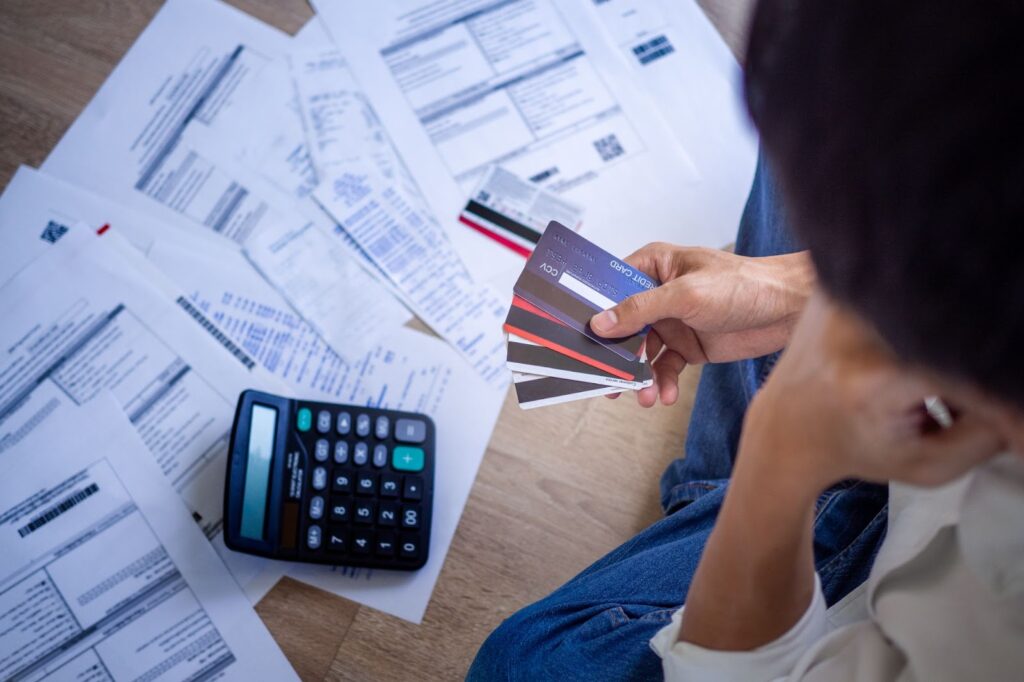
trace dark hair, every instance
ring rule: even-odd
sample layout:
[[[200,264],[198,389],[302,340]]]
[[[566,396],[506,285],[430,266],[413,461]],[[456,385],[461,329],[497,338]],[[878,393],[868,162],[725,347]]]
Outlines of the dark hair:
[[[761,0],[752,23],[746,66],[747,99],[768,161],[780,185],[794,231],[809,247],[823,283],[833,296],[868,318],[903,358],[957,376],[1018,405],[1024,405],[1024,79],[1024,2],[1013,0]]]

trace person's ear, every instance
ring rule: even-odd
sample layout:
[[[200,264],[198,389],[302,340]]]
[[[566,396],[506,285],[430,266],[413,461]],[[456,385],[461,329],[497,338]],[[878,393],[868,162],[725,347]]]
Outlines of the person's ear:
[[[1024,457],[1024,409],[1001,401],[992,408],[992,412],[996,415],[992,420],[996,425],[1007,444],[1009,451]]]

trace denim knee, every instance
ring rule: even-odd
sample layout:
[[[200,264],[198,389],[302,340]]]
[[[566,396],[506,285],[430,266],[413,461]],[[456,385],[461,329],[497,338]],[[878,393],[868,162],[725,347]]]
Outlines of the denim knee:
[[[490,634],[481,646],[467,674],[467,682],[485,682],[516,679],[516,672],[533,667],[534,663],[530,659],[536,656],[538,651],[544,647],[544,641],[535,633],[548,629],[530,615],[535,607],[526,607],[508,618]]]
[[[481,647],[467,675],[468,682],[557,680],[561,682],[604,680],[615,682],[620,680],[655,679],[660,673],[660,661],[649,647],[649,639],[670,621],[673,610],[646,606],[639,607],[591,603],[565,604],[552,608],[540,608],[544,602],[526,608],[510,617],[490,635]]]

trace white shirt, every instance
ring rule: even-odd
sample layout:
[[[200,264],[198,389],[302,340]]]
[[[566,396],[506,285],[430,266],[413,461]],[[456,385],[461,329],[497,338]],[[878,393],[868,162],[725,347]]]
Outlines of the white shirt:
[[[662,660],[666,680],[750,681],[759,680],[862,680],[867,681],[958,680],[987,681],[1024,680],[1024,458],[1006,454],[942,488],[923,489],[891,484],[888,532],[867,582],[827,611],[818,580],[812,602],[799,622],[780,638],[755,650],[738,652],[716,651],[677,641],[684,608],[650,642]]]

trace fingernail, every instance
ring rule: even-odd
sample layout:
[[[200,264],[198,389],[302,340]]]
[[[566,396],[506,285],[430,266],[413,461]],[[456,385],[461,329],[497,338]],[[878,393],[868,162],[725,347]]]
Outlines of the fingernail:
[[[617,316],[614,310],[610,309],[602,312],[594,316],[591,320],[591,326],[597,331],[608,331],[614,328],[618,321]]]

